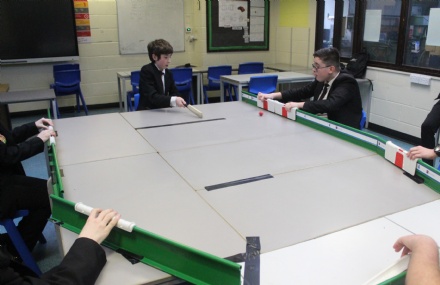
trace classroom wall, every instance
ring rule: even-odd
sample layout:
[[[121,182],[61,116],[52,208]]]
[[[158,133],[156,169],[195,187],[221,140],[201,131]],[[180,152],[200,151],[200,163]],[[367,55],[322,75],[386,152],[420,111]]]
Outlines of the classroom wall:
[[[308,67],[312,62],[312,55],[314,47],[314,36],[316,16],[316,0],[270,1],[270,51],[242,52],[206,53],[206,1],[184,0],[186,25],[193,27],[192,35],[198,39],[190,44],[188,33],[185,39],[185,52],[174,53],[171,64],[178,65],[189,63],[198,66],[206,66],[220,64],[237,64],[244,61],[263,61],[267,64],[278,63],[287,63]],[[118,102],[116,72],[138,69],[149,61],[147,55],[119,55],[116,4],[116,0],[89,0],[89,6],[92,34],[92,43],[79,45],[80,59],[82,74],[82,89],[88,105]],[[408,73],[372,68],[368,68],[367,77],[373,80],[374,88],[369,122],[417,137],[420,137],[420,125],[433,105],[440,90],[439,78],[432,78],[430,87],[410,83]],[[48,88],[52,81],[52,64],[31,64],[33,65],[0,66],[0,83],[10,83],[10,90],[30,90]],[[43,109],[48,106],[44,103],[33,103],[31,104],[15,104],[10,106],[11,112]],[[61,106],[74,106],[75,102],[74,96],[59,100]],[[296,11],[290,17],[286,10]]]
[[[373,80],[374,88],[372,95],[370,118],[370,122],[394,130],[416,137],[420,137],[420,126],[436,101],[435,99],[438,95],[440,91],[440,77],[432,77],[430,86],[421,85],[410,82],[410,73],[393,71],[385,69],[368,67],[366,77]]]

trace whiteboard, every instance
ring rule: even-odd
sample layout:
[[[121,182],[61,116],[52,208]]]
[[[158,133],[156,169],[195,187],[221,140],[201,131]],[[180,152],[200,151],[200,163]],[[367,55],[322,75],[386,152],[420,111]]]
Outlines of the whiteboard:
[[[147,47],[148,43],[156,39],[166,39],[173,47],[174,51],[184,51],[184,36],[185,32],[184,21],[184,9],[183,0],[117,0],[117,7],[119,46],[120,54],[133,54],[148,53]]]

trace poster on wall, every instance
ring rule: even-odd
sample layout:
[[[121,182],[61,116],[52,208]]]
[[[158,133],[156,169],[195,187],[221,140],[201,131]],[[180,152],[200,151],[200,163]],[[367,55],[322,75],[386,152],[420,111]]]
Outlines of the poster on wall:
[[[227,0],[221,1],[207,0],[207,46],[208,52],[227,51],[250,51],[269,50],[269,0]]]
[[[74,0],[75,18],[77,34],[77,37],[78,43],[91,43],[91,39],[90,20],[89,15],[88,0]]]

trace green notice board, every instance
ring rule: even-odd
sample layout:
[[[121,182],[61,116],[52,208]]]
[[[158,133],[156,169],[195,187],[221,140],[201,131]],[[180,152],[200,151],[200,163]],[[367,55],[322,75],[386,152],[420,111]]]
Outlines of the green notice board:
[[[234,51],[269,50],[269,0],[239,0],[225,1],[207,0],[207,52]]]

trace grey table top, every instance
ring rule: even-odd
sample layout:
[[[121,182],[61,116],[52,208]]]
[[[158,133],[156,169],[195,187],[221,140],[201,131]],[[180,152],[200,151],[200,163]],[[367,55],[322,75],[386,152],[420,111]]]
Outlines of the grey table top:
[[[46,89],[42,90],[36,90],[22,91],[18,91],[0,92],[0,103],[3,104],[7,104],[27,102],[38,101],[42,101],[51,100],[55,99],[55,95],[53,90],[49,89]]]
[[[56,120],[55,125],[58,132],[57,147],[64,174],[63,181],[66,199],[94,206],[115,208],[127,219],[148,230],[180,242],[223,257],[245,251],[245,236],[261,236],[262,253],[266,254],[302,243],[307,243],[321,236],[332,234],[381,217],[439,199],[440,195],[423,185],[418,185],[403,175],[402,171],[375,153],[266,111],[262,117],[258,116],[259,109],[242,102],[229,102],[196,106],[205,114],[202,120],[185,109],[174,108]],[[273,178],[245,184],[206,191],[207,186],[255,177],[269,173]],[[104,275],[124,275],[130,278],[130,272],[110,272],[104,268]],[[120,261],[115,258],[108,261],[112,267]],[[115,133],[124,137],[115,140]],[[130,279],[129,284],[141,283]],[[64,247],[70,245],[67,238]]]

